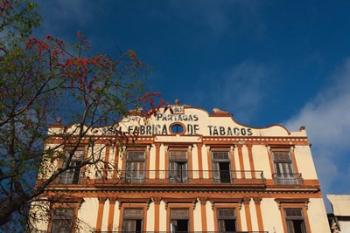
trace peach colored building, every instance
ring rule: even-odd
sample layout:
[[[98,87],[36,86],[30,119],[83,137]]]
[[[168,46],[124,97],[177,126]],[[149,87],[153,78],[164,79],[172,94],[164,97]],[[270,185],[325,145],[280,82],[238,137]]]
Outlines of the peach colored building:
[[[327,197],[331,204],[332,209],[332,213],[328,214],[328,216],[332,233],[343,233],[350,232],[350,195],[344,195],[328,194]]]
[[[143,232],[258,232],[281,233],[330,233],[320,186],[305,129],[293,132],[280,125],[274,125],[262,128],[256,128],[238,123],[229,113],[216,109],[209,113],[204,110],[184,105],[175,105],[172,112],[161,112],[146,120],[134,115],[122,120],[117,127],[127,133],[138,133],[135,142],[121,145],[112,145],[108,143],[108,135],[95,146],[93,150],[100,150],[103,160],[114,166],[88,166],[84,169],[67,173],[47,189],[51,196],[62,196],[61,203],[50,203],[50,199],[41,199],[50,209],[51,213],[55,213],[49,222],[36,221],[36,225],[39,230],[51,232],[59,232],[62,215],[78,224],[81,232]],[[60,139],[54,134],[61,128],[51,128],[49,132],[52,136],[47,142],[47,147],[54,147]],[[89,153],[91,149],[83,146],[76,153],[76,160]],[[65,225],[64,231],[72,231],[70,227],[71,221]],[[61,165],[52,163],[52,170]],[[45,179],[46,175],[39,175],[39,179]],[[100,134],[98,129],[91,134]]]

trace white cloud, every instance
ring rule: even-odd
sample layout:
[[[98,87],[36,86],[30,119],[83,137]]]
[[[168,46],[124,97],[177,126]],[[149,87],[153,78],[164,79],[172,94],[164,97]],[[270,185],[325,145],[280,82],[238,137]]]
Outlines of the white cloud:
[[[39,7],[40,12],[43,18],[42,26],[41,27],[42,31],[47,32],[58,34],[66,34],[67,24],[76,24],[79,26],[84,25],[90,22],[93,18],[95,9],[97,4],[93,1],[79,0],[57,0],[53,1],[41,0],[37,0]]]
[[[195,103],[209,103],[214,107],[218,107],[226,111],[233,112],[238,120],[244,119],[244,123],[246,123],[253,119],[260,110],[263,105],[263,101],[267,98],[269,93],[271,80],[273,79],[273,69],[263,64],[247,61],[234,66],[233,66],[225,71],[217,73],[209,73],[201,76],[198,81],[194,86],[198,87],[195,91],[190,93],[188,98],[194,100]]]
[[[261,103],[265,97],[266,89],[265,91],[263,85],[269,75],[269,70],[265,66],[260,64],[244,62],[234,67],[229,71],[223,74],[222,81],[215,93],[220,93],[219,100],[221,102],[219,106],[228,107],[234,107],[235,111],[233,112],[241,113],[240,117],[243,119],[246,118],[250,118],[252,114],[256,113]]]
[[[250,0],[252,1],[240,0],[203,0],[181,1],[174,0],[170,1],[170,5],[176,13],[174,16],[179,18],[209,29],[216,35],[221,35],[234,25],[234,28],[247,28],[255,34],[260,33],[265,29],[259,14],[262,1]]]
[[[300,125],[305,125],[310,139],[313,145],[313,153],[319,176],[323,186],[326,192],[338,192],[336,191],[350,192],[350,186],[348,186],[348,175],[350,170],[350,166],[348,157],[350,152],[350,139],[349,141],[350,124],[350,58],[338,69],[330,79],[328,86],[322,90],[318,94],[311,102],[307,103],[301,111],[287,122],[287,126],[292,129],[297,129]]]

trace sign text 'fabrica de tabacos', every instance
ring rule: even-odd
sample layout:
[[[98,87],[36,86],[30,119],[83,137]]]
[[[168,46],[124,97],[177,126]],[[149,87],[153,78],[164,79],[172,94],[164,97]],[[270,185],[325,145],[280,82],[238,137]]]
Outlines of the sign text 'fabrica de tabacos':
[[[202,127],[205,127],[207,132],[208,132],[209,136],[249,136],[253,135],[252,129],[247,127],[235,127],[205,124],[199,124],[200,119],[197,114],[168,114],[160,113],[155,116],[155,122],[150,123],[143,125],[129,125],[127,128],[128,133],[132,134],[145,135],[169,135],[174,134],[171,129],[171,124],[176,123],[182,123],[184,130],[184,135],[197,135],[204,131],[202,131]]]

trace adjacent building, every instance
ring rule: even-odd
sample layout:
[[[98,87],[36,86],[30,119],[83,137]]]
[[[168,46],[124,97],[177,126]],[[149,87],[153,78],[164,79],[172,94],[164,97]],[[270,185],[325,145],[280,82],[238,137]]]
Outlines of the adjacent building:
[[[329,214],[328,215],[330,225],[332,233],[349,233],[350,231],[350,195],[340,195],[329,194],[327,197],[331,204],[332,210],[333,213]]]
[[[274,125],[262,128],[256,128],[238,123],[229,113],[216,109],[211,112],[185,105],[176,105],[172,106],[172,111],[161,112],[146,120],[133,114],[123,120],[116,126],[128,135],[138,135],[134,139],[122,144],[110,144],[111,136],[106,135],[98,140],[93,150],[100,150],[103,160],[114,166],[102,166],[90,165],[83,169],[72,170],[64,173],[57,181],[49,186],[46,193],[37,201],[46,204],[50,211],[49,221],[35,220],[37,229],[50,232],[74,232],[73,224],[78,225],[80,232],[193,232],[258,232],[281,233],[329,233],[328,220],[305,128],[292,132],[282,125]],[[47,141],[46,147],[54,148],[62,139],[54,133],[61,129],[56,125],[48,132],[53,135]],[[82,145],[76,152],[73,162],[77,163],[92,150],[90,147]],[[40,174],[39,181],[44,180],[49,174]],[[53,169],[59,168],[60,162],[52,163]],[[68,145],[58,150],[70,150]],[[49,201],[55,196],[60,198],[53,202]],[[92,133],[100,134],[97,130]]]

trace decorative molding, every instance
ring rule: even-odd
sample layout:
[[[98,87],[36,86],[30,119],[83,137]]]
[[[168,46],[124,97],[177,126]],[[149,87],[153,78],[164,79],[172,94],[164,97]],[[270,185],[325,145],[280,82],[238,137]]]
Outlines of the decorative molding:
[[[245,205],[249,205],[251,198],[243,198],[243,202]]]
[[[165,207],[166,209],[168,208],[168,204],[171,203],[192,203],[193,205],[193,207],[194,209],[197,202],[197,198],[164,198],[162,199],[165,203]]]
[[[262,200],[262,198],[260,197],[253,197],[253,199],[254,203],[260,205]]]
[[[108,199],[110,203],[111,205],[111,203],[115,203],[118,199],[117,197],[108,197]]]
[[[155,197],[153,199],[152,197],[152,201],[156,204],[159,205],[162,199],[161,197]]]
[[[122,205],[125,203],[143,203],[147,204],[147,209],[148,209],[150,204],[152,201],[152,199],[150,198],[118,198],[119,204],[119,209],[121,209]]]
[[[109,198],[105,197],[98,197],[99,204],[100,203],[105,203],[105,201]]]
[[[206,205],[206,203],[208,200],[208,198],[204,197],[200,197],[198,198],[201,205]]]
[[[307,210],[308,208],[309,199],[307,198],[275,198],[275,200],[278,204],[280,210],[282,206],[282,205],[289,204],[300,204],[304,205]]]
[[[50,196],[48,199],[49,202],[52,203],[72,203],[72,204],[76,203],[81,205],[84,201],[84,198],[82,197],[74,197],[60,196],[56,197],[54,196]]]
[[[227,137],[223,137],[205,136],[201,136],[203,144],[211,144],[215,145],[220,144],[225,144],[229,145],[242,143],[242,142],[246,144],[263,145],[281,146],[286,145],[292,146],[299,145],[310,145],[308,138],[304,136],[300,137],[292,136],[284,136],[280,137],[276,136],[245,136]],[[135,139],[135,144],[141,144],[143,145],[159,143],[170,144],[175,144],[177,143],[165,142],[159,141],[155,142],[156,136],[165,136],[163,135],[156,135],[152,136],[139,136]],[[63,138],[58,135],[50,135],[45,143],[49,144],[52,143],[54,144],[63,142]],[[96,144],[105,144],[109,142],[114,136],[106,136],[104,137],[97,137],[93,138]],[[89,138],[83,138],[81,142],[86,144],[89,142]],[[182,144],[194,144],[191,142],[185,143]],[[187,134],[182,137],[188,136]],[[71,142],[74,139],[73,136]],[[132,137],[129,138],[132,139]]]
[[[211,202],[213,211],[215,207],[216,202],[217,203],[234,203],[239,204],[239,208],[241,209],[241,207],[243,200],[242,198],[209,198],[207,199]]]

